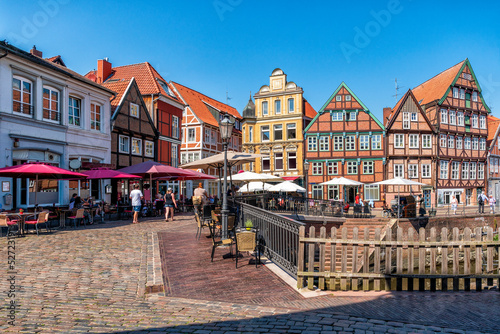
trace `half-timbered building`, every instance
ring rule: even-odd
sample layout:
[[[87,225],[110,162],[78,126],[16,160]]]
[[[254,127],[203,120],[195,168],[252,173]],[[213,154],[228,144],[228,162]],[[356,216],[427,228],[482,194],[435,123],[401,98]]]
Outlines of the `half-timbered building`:
[[[420,106],[411,90],[408,90],[392,110],[388,108],[384,110],[384,116],[386,132],[386,164],[384,174],[384,179],[389,179],[397,177],[413,180],[426,185],[421,187],[411,186],[385,186],[384,194],[387,204],[399,194],[400,196],[422,194],[427,207],[435,206],[435,188],[436,178],[437,148],[436,131],[425,113]]]
[[[114,81],[104,82],[103,86],[117,93],[116,97],[111,100],[111,163],[117,169],[134,165],[148,160],[155,161],[157,151],[158,133],[144,101],[134,76],[131,80],[125,79]],[[112,180],[112,187],[111,200],[114,204],[118,196],[124,196],[128,198],[129,191],[128,182],[123,180]]]
[[[488,151],[488,172],[487,176],[488,180],[488,195],[493,195],[496,199],[498,204],[500,204],[500,172],[499,168],[500,162],[500,143],[499,139],[500,127],[500,119],[496,117],[492,116],[487,116],[488,128],[488,137],[487,141]]]
[[[470,62],[466,59],[416,87],[412,91],[431,123],[438,132],[438,150],[437,154],[438,162],[436,166],[436,202],[440,205],[448,204],[452,195],[456,196],[461,204],[464,200],[468,204],[475,203],[480,192],[485,190],[486,184],[486,167],[487,151],[486,142],[488,134],[488,128],[487,117],[490,110],[484,101],[479,83],[472,69]]]
[[[318,184],[334,178],[342,176],[346,178],[365,183],[373,183],[383,180],[383,172],[385,160],[385,152],[383,143],[384,133],[384,126],[343,81],[326,102],[312,121],[305,129],[305,156],[310,165],[308,175],[308,191],[314,198],[323,199],[343,199],[348,202],[353,203],[358,192],[364,201],[372,200],[376,203],[381,201],[380,187],[372,185],[361,187],[323,186]]]
[[[227,150],[241,152],[242,141],[241,128],[242,117],[235,108],[207,96],[197,91],[175,82],[171,82],[172,87],[180,97],[185,106],[183,115],[182,128],[181,164],[183,164],[211,156],[223,152],[223,147],[219,127],[219,123],[224,115],[228,114],[234,123],[233,132]],[[220,199],[218,181],[212,181],[204,180],[204,186],[211,195],[218,195]],[[186,181],[185,188],[181,191],[189,198],[192,196],[193,190],[197,185],[192,181]],[[203,171],[210,175],[218,176],[216,168]],[[232,172],[237,172],[234,168]]]

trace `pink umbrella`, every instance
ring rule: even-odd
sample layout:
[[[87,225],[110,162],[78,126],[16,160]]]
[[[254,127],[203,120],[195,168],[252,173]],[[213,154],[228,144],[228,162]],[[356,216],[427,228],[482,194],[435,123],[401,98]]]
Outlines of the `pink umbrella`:
[[[88,171],[83,171],[80,173],[87,175],[88,179],[129,179],[142,178],[139,176],[126,173],[125,173],[115,170],[104,168],[96,168],[98,169],[86,170]]]
[[[166,180],[171,180],[182,181],[191,180],[212,179],[217,179],[217,177],[196,171],[185,169],[184,170],[184,171],[190,173],[190,175],[181,176],[177,177],[162,177],[157,179]]]
[[[4,177],[21,178],[35,178],[35,205],[37,205],[37,187],[39,178],[42,179],[56,179],[60,180],[65,179],[75,179],[80,178],[84,179],[87,178],[87,175],[71,171],[54,166],[49,164],[36,162],[37,163],[27,163],[20,165],[12,166],[8,167],[0,168],[0,176]]]

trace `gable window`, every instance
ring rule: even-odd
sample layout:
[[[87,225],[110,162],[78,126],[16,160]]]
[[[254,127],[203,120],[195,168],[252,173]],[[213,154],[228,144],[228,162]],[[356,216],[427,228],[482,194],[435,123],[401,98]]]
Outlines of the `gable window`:
[[[453,87],[453,98],[459,98],[459,89],[457,87]]]
[[[360,150],[369,150],[370,138],[370,136],[368,135],[360,135]]]
[[[472,149],[474,150],[478,150],[479,148],[479,138],[475,137],[473,138],[472,139]]]
[[[142,139],[134,138],[132,138],[132,143],[131,147],[132,154],[137,155],[142,155]]]
[[[276,152],[274,155],[274,164],[275,170],[283,170],[283,153],[281,152]]]
[[[130,116],[134,117],[139,118],[139,107],[138,105],[134,103],[130,103]]]
[[[478,174],[478,179],[484,179],[484,163],[479,163],[477,164]]]
[[[288,169],[290,170],[294,170],[297,168],[296,159],[296,152],[288,152],[287,155],[288,160],[287,165]]]
[[[448,177],[448,166],[449,162],[444,160],[440,160],[440,178],[443,179],[447,179]]]
[[[332,120],[333,121],[343,121],[343,112],[333,112],[331,113],[332,117],[331,116]]]
[[[352,135],[347,135],[345,141],[345,149],[348,150],[355,150],[356,148],[355,146],[356,136]]]
[[[373,135],[371,139],[372,141],[372,150],[380,150],[381,148],[381,135]]]
[[[442,148],[446,148],[447,144],[447,135],[443,134],[441,134],[440,137],[440,147]]]
[[[269,141],[270,139],[270,133],[269,126],[262,126],[261,129],[261,140],[262,142]]]
[[[395,134],[395,140],[394,144],[395,148],[404,148],[404,134]]]
[[[148,157],[154,157],[154,142],[150,141],[145,141],[145,156]]]
[[[264,156],[266,157],[262,157],[262,170],[265,171],[269,171],[270,169],[270,157],[268,156]]]
[[[449,113],[449,124],[455,125],[456,123],[456,112],[454,110],[450,110]]]
[[[354,112],[350,112],[349,115],[349,120],[354,121],[356,120],[356,114],[358,113]]]
[[[33,116],[32,82],[24,78],[20,77],[13,77],[13,83],[12,81],[13,89],[13,111],[25,115]]]
[[[312,165],[312,175],[323,175],[323,163],[321,162],[313,162]]]
[[[486,116],[482,115],[479,118],[479,125],[480,129],[486,129]]]
[[[468,179],[469,177],[469,163],[467,162],[463,162],[462,165],[462,179]]]
[[[273,126],[274,130],[274,139],[275,141],[284,139],[283,138],[283,127],[281,124],[277,124]]]
[[[484,138],[480,138],[479,143],[480,146],[479,147],[480,150],[486,150],[486,139]]]
[[[328,162],[327,165],[327,171],[328,175],[338,175],[338,162]]]
[[[310,136],[309,138],[308,136],[308,151],[317,151],[317,137],[314,137]]]
[[[429,164],[422,164],[421,166],[421,170],[422,178],[430,178],[431,176],[431,165]]]
[[[410,114],[407,112],[403,112],[403,129],[410,129]]]
[[[122,153],[129,153],[129,149],[130,143],[129,145],[130,140],[128,136],[119,135],[119,152]]]
[[[335,136],[333,137],[334,147],[334,151],[342,151],[343,149],[343,137],[341,136]]]
[[[196,140],[196,129],[194,128],[188,128],[188,136],[187,141],[190,142],[195,142]]]
[[[409,164],[408,167],[408,178],[411,179],[413,178],[414,179],[418,178],[418,165],[416,164]]]
[[[50,87],[43,87],[43,119],[53,121],[58,123],[60,119],[59,96],[59,91],[54,89]]]
[[[460,99],[465,99],[465,90],[464,89],[460,89]]]
[[[409,137],[409,147],[412,148],[419,148],[419,135],[417,134],[410,134]]]
[[[469,165],[470,173],[470,179],[476,179],[476,163],[472,162],[471,161]]]
[[[374,162],[372,161],[363,161],[363,174],[373,174],[374,170]]]
[[[462,141],[462,137],[457,136],[456,139],[456,148],[459,149],[463,149]]]
[[[472,127],[474,128],[478,128],[478,116],[479,115],[475,114],[473,115],[472,116]]]
[[[452,135],[448,136],[448,148],[454,148],[454,136],[450,136]]]
[[[288,140],[292,139],[296,139],[296,124],[294,123],[289,123],[291,124],[287,124],[287,138]]]
[[[345,101],[351,101],[351,95],[345,95]]]
[[[357,174],[358,174],[358,165],[357,161],[348,161],[347,164],[347,174],[352,174],[350,175]]]
[[[290,113],[294,113],[295,109],[294,100],[293,98],[289,98],[288,101],[288,112]]]
[[[179,138],[179,118],[176,116],[172,116],[172,137],[175,138]]]
[[[473,102],[477,102],[478,100],[478,93],[477,91],[473,91],[472,94],[472,100]]]
[[[423,134],[422,137],[422,148],[427,149],[431,148],[432,146],[432,139],[431,135],[427,134]]]
[[[441,117],[440,116],[441,123],[446,124],[448,123],[448,111],[445,109],[441,109],[440,113]]]
[[[319,141],[319,150],[322,151],[330,151],[330,145],[329,147],[330,142],[329,140],[329,136],[320,136]]]
[[[275,114],[281,114],[281,100],[275,100],[274,104]]]
[[[471,149],[471,138],[469,137],[464,137],[464,148],[467,149]]]
[[[394,177],[404,178],[404,169],[403,171],[404,165],[402,164],[394,164]]]
[[[267,116],[269,113],[268,107],[268,103],[267,101],[263,101],[262,104],[262,114],[263,116]]]
[[[337,103],[338,101],[342,101],[342,95],[337,95],[336,98]]]
[[[464,126],[464,113],[462,112],[457,112],[457,125],[462,126]]]
[[[69,96],[69,111],[68,109],[69,118],[68,123],[69,121],[69,125],[78,126],[82,125],[81,124],[81,100],[77,98]]]
[[[91,105],[90,125],[90,126],[92,130],[100,131],[101,129],[101,106],[93,103]]]
[[[248,129],[248,134],[249,142],[252,143],[253,141],[253,126],[249,126]]]
[[[411,115],[411,121],[413,122],[417,122],[418,120],[418,113],[416,112],[412,112]]]

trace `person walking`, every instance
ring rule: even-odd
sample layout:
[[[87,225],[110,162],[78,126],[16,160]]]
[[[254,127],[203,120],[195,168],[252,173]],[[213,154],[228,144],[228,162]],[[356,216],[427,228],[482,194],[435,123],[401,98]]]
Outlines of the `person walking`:
[[[490,195],[488,202],[489,202],[490,208],[490,213],[492,214],[496,213],[495,212],[496,199],[492,196],[494,195]]]
[[[208,204],[208,200],[209,196],[207,192],[203,187],[203,183],[200,182],[198,188],[195,189],[193,195],[193,199],[192,197],[195,212],[196,212],[200,215],[202,212],[202,206]]]
[[[144,197],[143,193],[139,190],[139,184],[135,184],[134,186],[134,190],[132,190],[129,197],[130,197],[133,210],[133,222],[134,224],[138,223],[138,219],[139,213],[141,209],[142,204],[142,200]]]
[[[164,197],[165,205],[165,220],[167,223],[169,215],[169,211],[171,214],[171,221],[173,221],[174,215],[174,207],[177,208],[177,204],[175,198],[172,188],[168,188],[167,192]]]
[[[489,201],[488,200],[488,197],[486,196],[484,191],[482,191],[482,193],[478,195],[478,210],[480,214],[483,213],[484,215],[484,208],[485,202]]]
[[[456,215],[457,208],[458,204],[458,201],[454,195],[453,195],[451,200],[450,202],[452,211],[453,209],[453,214]]]

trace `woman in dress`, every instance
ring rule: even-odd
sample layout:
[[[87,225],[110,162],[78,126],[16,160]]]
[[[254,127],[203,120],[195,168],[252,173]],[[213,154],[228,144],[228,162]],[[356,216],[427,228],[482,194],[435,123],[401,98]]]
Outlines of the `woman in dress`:
[[[165,205],[165,218],[168,222],[169,212],[171,213],[171,221],[173,221],[174,215],[174,207],[177,208],[177,204],[173,193],[172,188],[168,188],[167,192],[164,197]]]
[[[455,196],[453,195],[450,204],[451,202],[451,207],[454,213],[455,216],[456,214],[458,204],[458,202]]]

